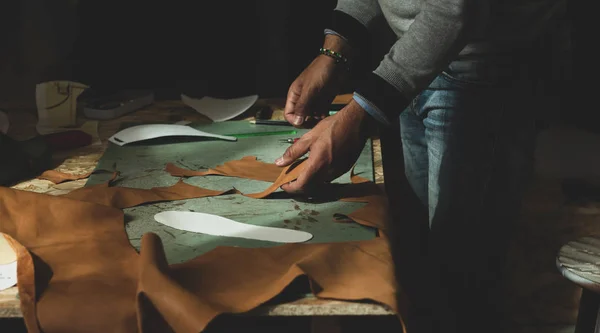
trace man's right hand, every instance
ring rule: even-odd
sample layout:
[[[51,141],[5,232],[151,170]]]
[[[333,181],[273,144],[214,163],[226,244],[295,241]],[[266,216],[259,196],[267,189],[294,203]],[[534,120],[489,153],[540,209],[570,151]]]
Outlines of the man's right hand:
[[[328,110],[328,107],[338,92],[347,72],[345,65],[341,64],[336,64],[335,59],[325,55],[319,55],[313,61],[298,77],[291,85],[288,92],[284,113],[285,119],[295,126],[301,126],[311,117],[322,118]],[[336,36],[328,35],[326,37],[324,47],[332,49],[345,55],[349,52],[349,47],[344,40]]]

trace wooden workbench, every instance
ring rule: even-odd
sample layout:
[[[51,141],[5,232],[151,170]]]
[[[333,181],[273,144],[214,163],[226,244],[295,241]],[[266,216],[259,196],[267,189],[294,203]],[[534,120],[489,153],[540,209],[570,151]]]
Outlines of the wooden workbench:
[[[538,178],[533,183],[526,196],[522,221],[518,224],[517,236],[512,244],[507,272],[509,293],[504,294],[505,308],[511,322],[511,333],[545,333],[572,332],[572,325],[576,322],[581,290],[574,284],[562,277],[555,265],[556,255],[560,247],[568,242],[584,236],[600,236],[600,200],[571,201],[562,193],[560,180]],[[107,138],[117,131],[122,122],[175,122],[180,120],[201,121],[206,119],[192,110],[183,108],[180,102],[162,102],[119,119],[99,123],[98,132],[103,144],[79,149],[56,156],[58,169],[66,172],[81,173],[93,170],[102,153]],[[390,314],[385,308],[374,305],[322,300],[308,298],[303,300],[256,309],[253,314],[269,316],[313,316],[327,320],[333,315],[373,315],[383,318]],[[10,135],[17,139],[26,139],[35,136],[36,111],[6,110],[9,114],[12,125]],[[84,185],[85,180],[54,185],[46,181],[32,180],[17,185],[16,188],[32,191],[59,194]],[[16,288],[0,292],[0,318],[21,317]],[[374,140],[376,182],[383,181],[378,141]],[[281,107],[281,101],[259,101],[271,104]],[[564,136],[556,135],[558,143],[565,141]],[[547,146],[547,150],[556,150],[556,143]],[[570,147],[581,147],[580,143],[571,143]]]
[[[118,119],[98,122],[97,127],[98,138],[93,145],[54,155],[56,170],[73,174],[82,174],[93,171],[107,145],[107,139],[119,130],[122,123],[149,123],[156,122],[173,123],[179,121],[203,122],[210,123],[208,119],[178,101],[159,102]],[[256,309],[250,314],[261,316],[355,316],[359,315],[376,316],[389,316],[394,314],[384,307],[375,304],[322,300],[311,297],[302,299],[287,303],[265,306]],[[84,186],[86,179],[55,185],[48,181],[35,179],[31,179],[16,185],[12,188],[54,195],[59,195]],[[10,114],[12,126],[9,135],[18,139],[26,139],[35,135],[35,115],[24,113]],[[0,292],[0,318],[22,317],[19,304],[17,288],[15,287]],[[276,100],[259,100],[254,107],[237,119],[250,119],[254,110],[263,105],[270,105],[274,110],[272,119],[282,119],[282,101]],[[376,182],[383,183],[383,176],[379,141],[375,138],[373,142],[375,176]],[[335,102],[342,101],[348,97],[345,96]]]

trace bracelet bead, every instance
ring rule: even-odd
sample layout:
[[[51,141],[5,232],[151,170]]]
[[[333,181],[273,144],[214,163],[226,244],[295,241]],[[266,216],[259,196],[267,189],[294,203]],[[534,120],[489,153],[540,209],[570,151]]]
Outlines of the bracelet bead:
[[[337,64],[338,63],[346,64],[348,63],[348,59],[340,53],[326,48],[320,48],[319,53],[320,54],[328,56],[333,58]]]

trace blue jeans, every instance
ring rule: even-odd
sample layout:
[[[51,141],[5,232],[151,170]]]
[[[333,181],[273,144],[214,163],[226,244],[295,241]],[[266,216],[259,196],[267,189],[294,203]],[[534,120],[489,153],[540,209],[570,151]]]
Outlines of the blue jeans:
[[[510,74],[500,66],[481,66],[475,63],[455,62],[431,83],[399,116],[407,179],[416,194],[429,211],[428,259],[427,286],[430,294],[426,301],[434,313],[433,332],[491,332],[495,328],[500,329],[495,307],[500,301],[494,293],[498,288],[505,262],[507,248],[514,224],[518,217],[523,191],[532,172],[535,135],[534,105],[528,80],[521,80],[513,65],[508,66]]]

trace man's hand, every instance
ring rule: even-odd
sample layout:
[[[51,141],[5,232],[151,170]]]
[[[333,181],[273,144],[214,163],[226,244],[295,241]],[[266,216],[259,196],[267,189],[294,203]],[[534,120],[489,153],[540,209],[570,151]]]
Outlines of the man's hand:
[[[358,158],[368,137],[365,127],[370,116],[355,102],[353,101],[336,114],[321,121],[310,131],[301,137],[298,141],[288,148],[281,158],[276,161],[276,165],[283,166],[289,165],[310,151],[305,169],[294,182],[282,186],[283,190],[289,193],[298,193],[309,192],[314,186],[334,180],[349,170]]]
[[[335,63],[335,59],[325,55],[321,55],[316,57],[313,61],[298,77],[291,85],[288,92],[284,113],[285,119],[291,124],[298,126],[302,126],[309,117],[315,117],[322,119],[325,114],[328,110],[328,107],[340,88],[342,82],[347,71],[344,65]],[[327,36],[323,47],[333,49],[340,52],[350,53],[349,46],[340,38],[336,36]]]

